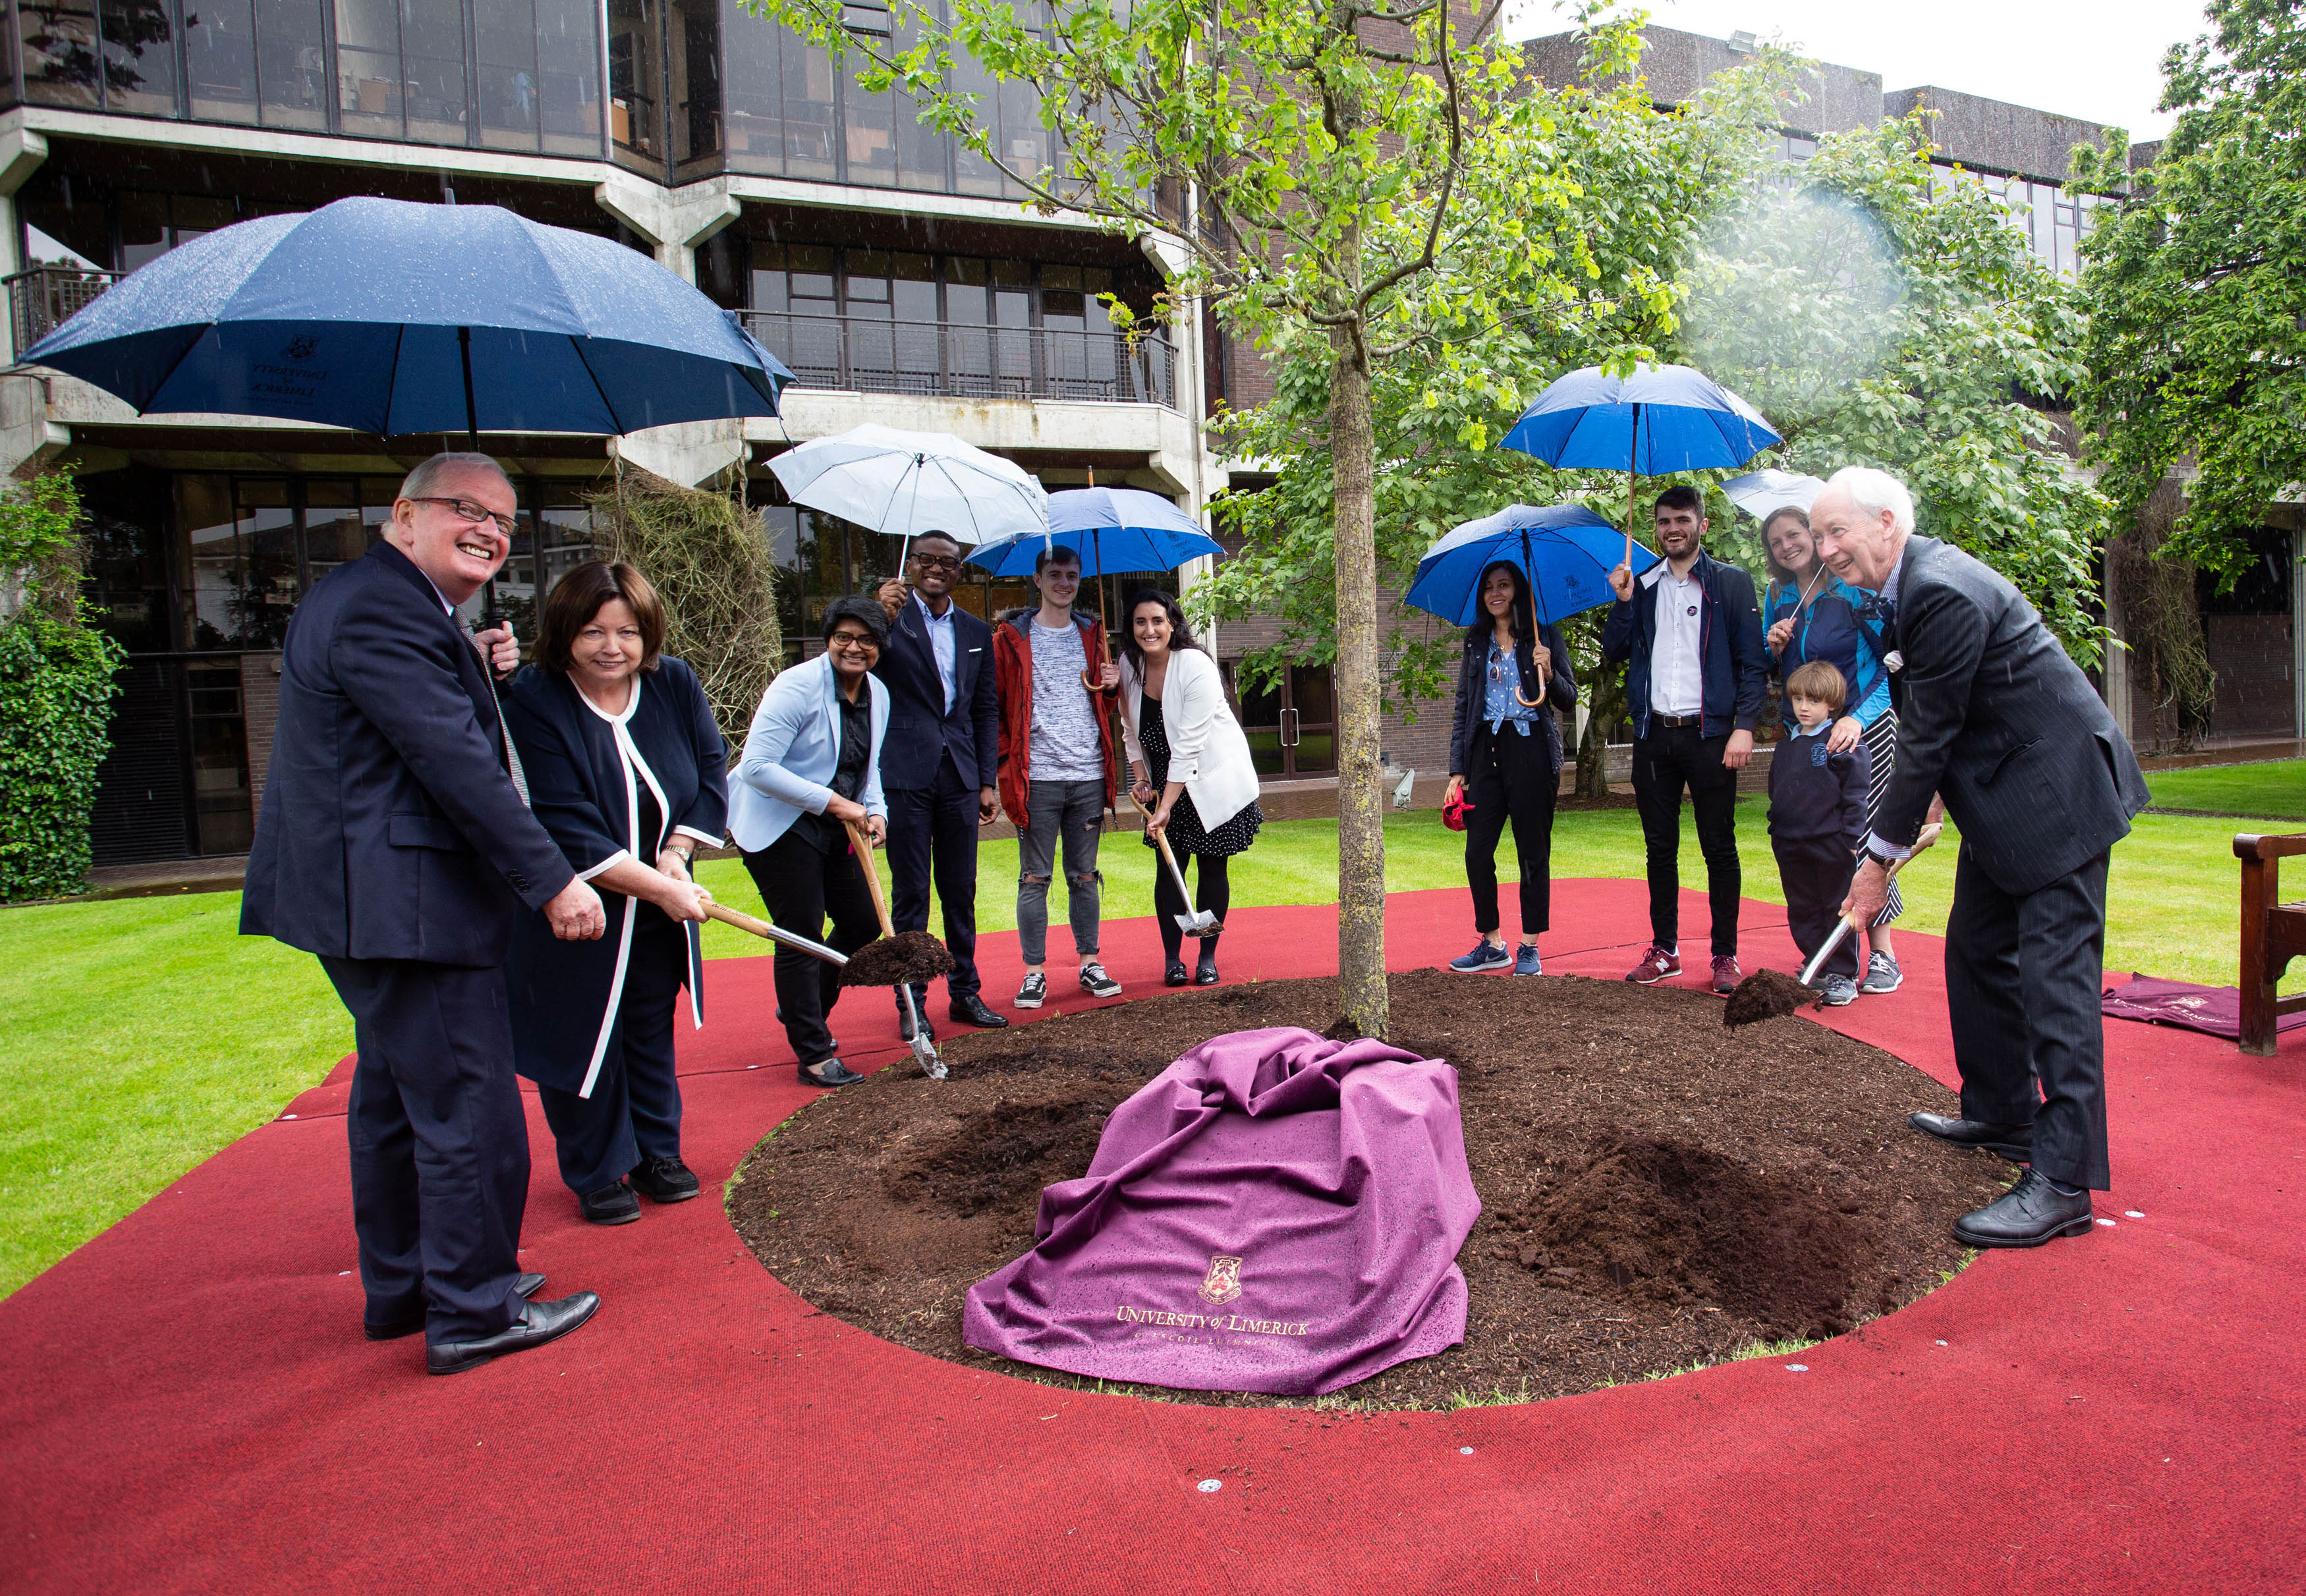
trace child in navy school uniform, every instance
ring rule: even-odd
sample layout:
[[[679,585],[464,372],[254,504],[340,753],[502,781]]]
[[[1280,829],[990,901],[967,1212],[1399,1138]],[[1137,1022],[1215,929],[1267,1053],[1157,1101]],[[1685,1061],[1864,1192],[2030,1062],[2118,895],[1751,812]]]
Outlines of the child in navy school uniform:
[[[1832,932],[1853,877],[1857,853],[1864,843],[1870,756],[1862,743],[1845,753],[1829,751],[1831,725],[1847,700],[1847,682],[1834,664],[1820,660],[1805,663],[1788,677],[1785,692],[1799,726],[1777,744],[1771,763],[1769,828],[1788,907],[1789,929],[1806,962]],[[1837,1007],[1854,1001],[1861,936],[1846,936],[1817,977],[1824,1004]]]

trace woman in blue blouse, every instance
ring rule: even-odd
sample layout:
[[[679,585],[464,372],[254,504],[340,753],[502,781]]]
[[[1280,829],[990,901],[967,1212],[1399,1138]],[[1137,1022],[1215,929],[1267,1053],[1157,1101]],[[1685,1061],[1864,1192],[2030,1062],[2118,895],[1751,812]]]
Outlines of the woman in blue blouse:
[[[1840,670],[1849,687],[1847,707],[1829,736],[1828,749],[1842,753],[1863,743],[1872,759],[1866,812],[1869,827],[1883,798],[1895,762],[1898,726],[1876,635],[1858,610],[1871,595],[1844,583],[1822,565],[1806,511],[1788,506],[1772,513],[1764,523],[1763,537],[1772,579],[1761,611],[1766,638],[1781,682],[1804,663],[1823,659]],[[1893,881],[1887,903],[1868,935],[1870,952],[1860,991],[1873,994],[1895,991],[1903,980],[1893,950],[1891,925],[1903,907]]]
[[[1449,780],[1444,803],[1463,795],[1470,801],[1465,824],[1467,872],[1481,942],[1448,968],[1468,973],[1510,969],[1518,975],[1542,972],[1537,938],[1549,926],[1550,835],[1564,751],[1557,713],[1574,710],[1576,689],[1567,651],[1555,627],[1535,624],[1527,576],[1516,564],[1499,560],[1483,570],[1480,586],[1482,614],[1467,629],[1454,711]],[[1519,864],[1522,940],[1517,954],[1506,947],[1499,908],[1494,852],[1509,819]]]

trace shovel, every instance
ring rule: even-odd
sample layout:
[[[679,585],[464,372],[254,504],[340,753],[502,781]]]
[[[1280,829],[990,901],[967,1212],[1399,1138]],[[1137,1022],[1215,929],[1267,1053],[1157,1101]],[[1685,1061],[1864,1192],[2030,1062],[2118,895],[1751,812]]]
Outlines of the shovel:
[[[1853,918],[1843,917],[1803,969],[1797,986],[1779,972],[1762,969],[1738,984],[1724,1009],[1723,1022],[1732,1028],[1759,1020],[1784,1017],[1814,1002],[1812,985],[1826,961],[1853,930],[1860,929]],[[1943,827],[1934,823],[1923,828],[1911,852],[1904,858],[1890,861],[1885,877],[1892,881],[1906,864],[1934,844]]]
[[[848,957],[825,945],[715,902],[705,904],[705,911],[709,917],[772,942],[792,947],[838,967],[844,967],[849,961]]]
[[[909,981],[898,983],[896,988],[910,1024],[911,1051],[926,1075],[932,1079],[944,1080],[948,1071],[922,1023]],[[860,826],[853,822],[844,822],[852,848],[865,874],[883,937],[893,939],[896,935],[874,860],[872,845]]]
[[[1199,938],[1221,935],[1224,929],[1222,922],[1210,911],[1196,911],[1191,909],[1191,899],[1180,867],[1163,832],[1154,832],[1154,839],[1161,857],[1177,890],[1180,900],[1188,906],[1188,911],[1173,917],[1185,935]],[[1150,817],[1132,792],[1130,800],[1141,816],[1149,822]]]

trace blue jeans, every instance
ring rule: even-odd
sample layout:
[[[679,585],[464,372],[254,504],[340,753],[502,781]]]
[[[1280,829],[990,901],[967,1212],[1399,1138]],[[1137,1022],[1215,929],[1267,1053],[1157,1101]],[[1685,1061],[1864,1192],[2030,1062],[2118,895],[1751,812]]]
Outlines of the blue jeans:
[[[1048,920],[1046,900],[1061,839],[1069,896],[1069,917],[1077,954],[1086,963],[1098,952],[1101,889],[1097,858],[1106,783],[1099,778],[1079,781],[1033,781],[1028,791],[1028,824],[1020,836],[1021,870],[1016,915],[1021,957],[1028,967],[1045,962]]]

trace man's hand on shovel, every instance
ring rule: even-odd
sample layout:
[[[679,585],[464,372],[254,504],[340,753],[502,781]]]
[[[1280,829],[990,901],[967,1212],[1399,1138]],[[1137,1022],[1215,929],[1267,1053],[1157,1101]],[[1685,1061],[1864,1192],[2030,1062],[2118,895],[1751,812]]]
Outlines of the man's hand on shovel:
[[[1859,926],[1870,926],[1886,905],[1892,870],[1881,861],[1869,856],[1858,870],[1841,912],[1843,918]],[[1933,821],[1919,831],[1909,858],[1926,850],[1935,842],[1943,830],[1943,823]]]

